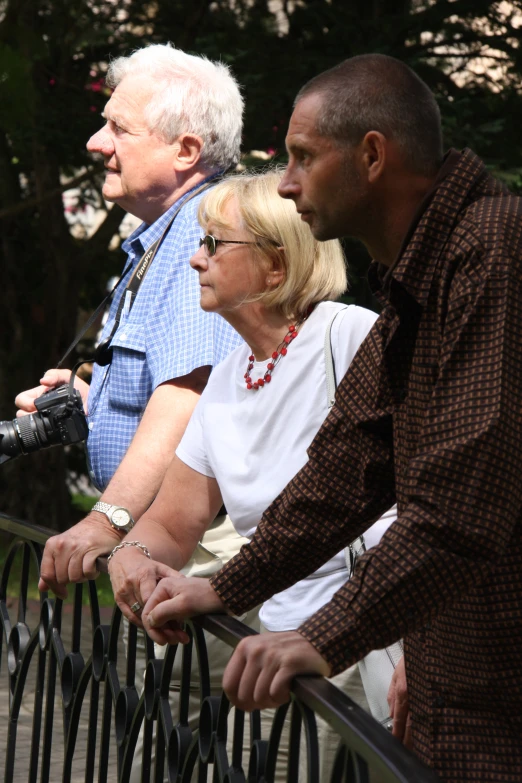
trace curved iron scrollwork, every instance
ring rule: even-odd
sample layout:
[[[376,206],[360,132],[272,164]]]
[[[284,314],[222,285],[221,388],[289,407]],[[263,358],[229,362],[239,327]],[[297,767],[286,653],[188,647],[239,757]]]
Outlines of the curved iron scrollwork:
[[[339,738],[339,746],[327,778],[332,783],[434,783],[438,779],[342,692],[321,677],[296,677],[291,702],[273,711],[267,731],[267,715],[231,709],[225,694],[215,689],[211,681],[206,638],[217,637],[232,648],[254,630],[227,616],[202,616],[187,625],[191,643],[167,648],[159,658],[150,639],[125,621],[116,607],[108,618],[100,609],[95,582],[74,586],[67,602],[42,594],[37,607],[29,598],[29,585],[38,575],[44,543],[51,531],[0,516],[0,529],[13,534],[0,577],[0,614],[2,625],[0,643],[0,682],[9,717],[0,730],[0,752],[4,757],[4,782],[79,783],[191,782],[239,783],[283,780],[316,783],[326,779],[321,771],[316,717],[331,724]]]

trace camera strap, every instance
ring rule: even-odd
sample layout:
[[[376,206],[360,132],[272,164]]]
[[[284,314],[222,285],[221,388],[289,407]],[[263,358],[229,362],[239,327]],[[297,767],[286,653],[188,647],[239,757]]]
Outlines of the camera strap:
[[[80,366],[91,361],[90,359],[85,360],[81,359],[76,363],[72,369],[68,385],[68,399],[66,404],[66,408],[69,412],[75,407],[74,402],[74,383],[77,372]]]
[[[92,358],[83,360],[75,366],[74,375],[80,364],[94,362],[102,366],[109,364],[112,359],[112,349],[110,343],[119,326],[127,297],[127,293],[130,292],[129,313],[140,287],[147,273],[150,268],[158,250],[180,211],[191,199],[211,186],[221,174],[220,173],[208,179],[199,187],[192,191],[182,202],[175,211],[162,234],[143,254],[134,271],[119,304],[113,327],[109,336],[98,345]],[[56,366],[60,368],[79,342],[102,312],[127,274],[132,264],[128,264],[124,270],[121,277],[92,314],[72,342]],[[71,376],[73,383],[75,377]]]
[[[150,267],[158,249],[166,234],[172,225],[173,221],[179,210],[177,210],[160,238],[154,242],[142,256],[134,271],[123,295],[120,300],[112,329],[110,333],[96,348],[94,353],[93,360],[101,366],[106,366],[112,359],[112,351],[110,344],[119,326],[126,301],[129,299],[129,303],[128,312],[130,312],[136,296],[143,281]],[[127,296],[130,291],[130,297]]]

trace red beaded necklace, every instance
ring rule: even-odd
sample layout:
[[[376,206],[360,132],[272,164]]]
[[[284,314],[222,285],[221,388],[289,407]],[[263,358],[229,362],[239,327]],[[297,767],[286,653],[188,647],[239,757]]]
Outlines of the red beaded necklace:
[[[253,382],[250,373],[254,366],[255,357],[252,353],[249,357],[249,361],[246,372],[244,376],[247,389],[261,389],[266,383],[270,383],[273,370],[282,357],[286,356],[288,347],[293,340],[298,336],[299,330],[312,311],[313,307],[310,307],[305,316],[296,324],[291,324],[286,335],[273,353],[268,363],[264,375]]]

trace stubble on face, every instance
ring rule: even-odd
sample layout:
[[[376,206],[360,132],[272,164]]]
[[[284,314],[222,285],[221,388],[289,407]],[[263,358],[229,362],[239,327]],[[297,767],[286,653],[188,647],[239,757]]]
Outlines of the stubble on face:
[[[315,239],[319,241],[327,241],[349,236],[361,239],[362,226],[366,223],[368,207],[367,195],[363,186],[363,181],[356,160],[356,152],[351,146],[336,144],[338,155],[336,169],[332,170],[329,179],[329,189],[325,193],[323,199],[319,200],[309,222],[310,228]]]
[[[363,228],[367,219],[369,208],[368,192],[364,185],[364,181],[357,163],[357,150],[351,146],[346,146],[343,151],[341,171],[343,179],[341,192],[339,196],[339,204],[342,209],[342,233],[338,236],[350,236],[361,239]]]
[[[359,220],[363,214],[364,194],[363,182],[357,166],[357,149],[346,143],[319,133],[317,127],[322,108],[322,95],[312,93],[303,97],[296,105],[290,123],[287,138],[287,145],[290,157],[288,171],[279,190],[281,196],[293,199],[303,221],[308,224],[313,235],[319,242],[350,235],[357,236]]]

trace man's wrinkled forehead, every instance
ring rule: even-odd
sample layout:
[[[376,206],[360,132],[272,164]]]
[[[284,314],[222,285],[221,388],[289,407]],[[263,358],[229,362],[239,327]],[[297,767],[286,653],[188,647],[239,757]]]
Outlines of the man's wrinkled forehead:
[[[146,109],[154,93],[149,81],[142,76],[131,75],[124,78],[115,89],[104,108],[103,115],[106,119],[126,129],[132,125],[139,129],[147,128],[145,117]]]
[[[325,138],[317,131],[317,124],[322,108],[322,97],[317,93],[312,93],[302,97],[295,105],[290,120],[286,138],[287,148],[289,144],[298,144],[305,139],[318,139]]]

